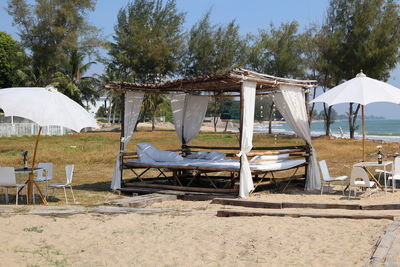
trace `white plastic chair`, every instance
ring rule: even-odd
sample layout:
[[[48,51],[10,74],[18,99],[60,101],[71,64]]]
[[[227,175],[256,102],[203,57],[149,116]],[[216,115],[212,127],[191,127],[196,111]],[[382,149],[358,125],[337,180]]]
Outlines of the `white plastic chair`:
[[[318,162],[321,170],[323,181],[323,183],[321,187],[321,194],[322,196],[324,185],[324,184],[328,183],[328,193],[330,188],[330,183],[336,181],[340,181],[342,186],[342,193],[344,196],[344,188],[343,181],[347,179],[348,177],[349,176],[344,176],[332,177],[330,176],[328,168],[325,160],[322,160]]]
[[[395,180],[400,180],[400,156],[399,156],[395,158],[393,167],[392,171],[387,171],[385,172],[384,170],[378,169],[375,170],[376,173],[379,173],[379,175],[378,179],[380,179],[382,174],[386,174],[386,178],[389,180],[391,180],[393,188],[395,188]]]
[[[354,197],[356,197],[357,192],[357,188],[368,188],[370,192],[369,196],[371,196],[372,192],[371,188],[375,187],[377,191],[378,188],[375,182],[369,180],[369,178],[368,174],[363,168],[359,167],[353,167],[352,170],[350,180],[349,190],[349,194],[348,198],[350,199],[351,192],[352,188],[354,192]]]
[[[73,175],[74,165],[67,165],[66,167],[65,165],[66,178],[66,182],[65,184],[61,183],[53,184],[48,185],[53,188],[53,196],[56,188],[63,188],[66,201],[67,205],[68,204],[68,200],[66,192],[66,187],[69,187],[71,191],[72,196],[75,204],[76,202],[72,188],[71,184],[72,182]]]
[[[38,168],[42,168],[42,169],[37,171],[37,177],[35,178],[35,182],[45,182],[45,197],[48,198],[48,181],[52,179],[53,173],[53,163],[50,162],[46,163],[41,162],[41,163],[38,164]]]
[[[5,200],[7,204],[8,202],[8,188],[16,188],[16,205],[18,205],[18,195],[19,189],[25,187],[26,192],[26,196],[28,195],[27,193],[27,189],[26,184],[17,184],[16,181],[15,171],[14,167],[0,167],[0,187],[4,188],[5,196]],[[28,203],[28,197],[27,199],[27,205]]]

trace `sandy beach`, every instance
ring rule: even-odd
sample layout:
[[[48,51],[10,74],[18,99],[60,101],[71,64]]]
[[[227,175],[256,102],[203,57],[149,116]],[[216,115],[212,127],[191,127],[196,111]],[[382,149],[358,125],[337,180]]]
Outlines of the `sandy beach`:
[[[146,215],[134,214],[112,215],[78,215],[58,217],[54,216],[20,215],[1,215],[0,220],[2,227],[0,239],[8,241],[0,243],[0,256],[2,260],[2,266],[154,266],[332,266],[363,266],[368,260],[378,239],[386,226],[393,222],[389,220],[360,220],[271,217],[250,217],[220,218],[215,216],[217,210],[233,208],[228,206],[214,205],[207,201],[194,202],[177,200],[154,204],[148,208],[163,209],[163,213]],[[276,195],[274,200],[291,199]],[[269,199],[265,196],[256,196],[251,199]],[[335,210],[330,212],[348,213],[352,211]],[[306,212],[328,212],[310,209]],[[330,198],[323,195],[321,202]],[[298,209],[287,209],[289,213]],[[305,196],[311,202],[313,197]]]

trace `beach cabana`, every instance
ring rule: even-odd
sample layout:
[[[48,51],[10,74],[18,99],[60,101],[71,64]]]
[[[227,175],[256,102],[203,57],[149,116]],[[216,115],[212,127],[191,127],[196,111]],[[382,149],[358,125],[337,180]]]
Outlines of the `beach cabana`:
[[[226,73],[192,78],[186,78],[155,84],[150,84],[119,82],[112,82],[105,87],[114,90],[121,95],[122,107],[121,140],[119,154],[116,163],[111,188],[120,190],[135,187],[161,188],[168,189],[207,192],[236,192],[244,199],[254,188],[254,183],[259,184],[269,174],[279,171],[294,169],[294,174],[287,178],[286,183],[298,179],[303,179],[306,190],[320,189],[320,177],[316,157],[316,153],[312,146],[309,123],[308,102],[309,88],[316,87],[316,81],[280,78],[243,69],[237,68]],[[176,132],[182,144],[180,151],[184,159],[172,160],[152,160],[146,161],[144,156],[140,158],[141,149],[155,150],[149,146],[145,148],[138,146],[139,160],[131,160],[138,154],[125,151],[136,125],[145,94],[169,94],[171,101],[171,105]],[[205,115],[208,103],[211,97],[233,97],[240,100],[239,147],[189,146],[190,142],[199,131]],[[253,147],[252,143],[254,119],[255,99],[257,95],[272,95],[277,108],[287,123],[300,138],[304,139],[305,144],[300,146],[278,147],[273,146]],[[199,150],[230,150],[233,160],[209,160],[189,159],[190,155]],[[172,185],[161,183],[150,184],[149,180],[141,179],[141,174],[150,169],[159,170],[159,175],[153,180],[162,179],[170,181]],[[192,187],[193,181],[200,177],[206,179],[213,188]],[[136,176],[138,182],[124,182],[123,169],[130,169]],[[229,174],[222,189],[217,184],[224,176],[213,177],[209,174],[225,172]],[[248,156],[259,156],[260,160],[256,162],[249,161]],[[295,174],[302,166],[305,172],[301,175]],[[154,154],[161,155],[162,151],[155,151]],[[172,172],[172,176],[165,175],[167,171]],[[183,180],[185,176],[189,176],[185,183]],[[143,172],[139,173],[140,168]]]

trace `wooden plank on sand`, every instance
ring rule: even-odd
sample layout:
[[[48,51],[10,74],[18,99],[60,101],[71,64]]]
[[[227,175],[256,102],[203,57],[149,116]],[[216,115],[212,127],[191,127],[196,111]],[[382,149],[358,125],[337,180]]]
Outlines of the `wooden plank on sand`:
[[[213,193],[234,193],[238,192],[238,189],[230,189],[208,188],[196,187],[180,186],[168,185],[154,184],[134,183],[126,183],[125,186],[128,187],[134,187],[151,188],[166,189],[184,191],[202,192]]]
[[[360,207],[364,210],[399,210],[400,208],[400,204],[376,204],[374,205],[363,205]]]
[[[337,209],[356,210],[361,210],[361,206],[357,204],[347,204],[327,203],[298,203],[292,202],[294,203],[288,202],[283,202],[282,204],[282,208],[302,208],[321,209]]]
[[[240,206],[252,208],[264,208],[273,209],[296,208],[300,208],[323,209],[338,209],[357,210],[361,210],[361,206],[357,204],[347,204],[325,203],[298,203],[282,202],[284,203],[277,202],[255,201],[250,200],[232,199],[215,199],[210,203],[213,204],[229,205],[236,206]]]
[[[278,209],[282,209],[282,203],[277,202],[273,202],[253,201],[249,200],[231,199],[226,199],[216,198],[212,200],[211,204],[215,204],[228,205],[238,206],[254,208],[259,208]]]
[[[380,238],[375,245],[375,249],[369,261],[365,266],[371,266],[375,267],[382,266],[397,266],[400,250],[400,237],[399,233],[400,225],[400,221],[397,217],[397,219],[385,229],[384,234]]]
[[[379,219],[379,220],[383,219],[394,220],[394,216],[388,215],[365,215],[353,214],[349,215],[341,214],[321,214],[299,213],[294,213],[272,212],[252,212],[244,211],[222,210],[218,210],[217,213],[217,217],[225,217],[248,216],[266,216],[289,217],[296,218],[305,217],[318,218],[341,219]]]

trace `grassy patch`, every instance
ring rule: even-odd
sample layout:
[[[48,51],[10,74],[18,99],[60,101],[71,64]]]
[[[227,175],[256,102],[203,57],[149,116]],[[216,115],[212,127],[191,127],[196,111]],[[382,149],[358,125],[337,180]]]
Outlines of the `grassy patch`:
[[[202,134],[204,135],[199,135],[197,138],[197,140],[236,140],[236,137],[233,135],[229,134]]]
[[[118,132],[102,132],[100,133],[83,133],[64,136],[41,136],[37,158],[37,162],[52,162],[54,166],[52,183],[58,183],[65,182],[65,165],[71,164],[75,165],[73,180],[72,184],[77,201],[84,205],[88,205],[120,198],[111,192],[110,185],[115,161],[119,148],[119,140],[120,136]],[[349,175],[353,164],[362,160],[362,149],[361,140],[332,139],[322,137],[312,139],[316,149],[318,160],[326,159],[331,175],[335,176],[342,175]],[[21,167],[22,159],[20,150],[29,150],[29,164],[32,160],[35,137],[8,137],[0,138],[0,161],[2,166],[8,166]],[[140,129],[133,137],[126,151],[136,151],[136,142],[148,142],[160,149],[179,149],[181,144],[174,131],[145,131]],[[218,133],[205,132],[198,135],[191,141],[191,145],[234,147],[239,148],[238,134]],[[293,136],[261,134],[256,133],[253,139],[253,147],[267,146],[303,145],[304,141]],[[50,190],[50,205],[64,205],[65,201],[63,190],[56,190],[55,194]],[[375,160],[376,145],[380,142],[366,140],[366,161]],[[397,143],[383,143],[383,154],[399,152]],[[26,181],[28,175],[19,175],[16,181],[22,183]],[[19,207],[14,210],[21,213],[29,211],[27,207]],[[68,199],[72,201],[71,191],[67,191]],[[126,177],[132,177],[131,171],[126,171]],[[149,171],[146,175],[159,174]],[[0,197],[0,204],[5,203]],[[39,183],[42,188],[45,184]],[[10,195],[15,193],[10,190]]]
[[[28,232],[32,232],[41,233],[43,232],[43,230],[42,226],[31,226],[33,227],[25,228],[24,227],[24,231]]]

